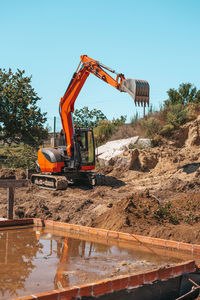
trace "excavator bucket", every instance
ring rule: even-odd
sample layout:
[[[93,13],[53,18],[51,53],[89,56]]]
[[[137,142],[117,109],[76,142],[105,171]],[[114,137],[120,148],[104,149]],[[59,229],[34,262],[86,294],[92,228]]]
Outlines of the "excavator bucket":
[[[135,105],[144,106],[148,105],[149,107],[149,84],[148,82],[144,80],[130,79],[125,79],[123,82],[120,90],[123,92],[126,92],[130,94],[133,99],[135,103]]]

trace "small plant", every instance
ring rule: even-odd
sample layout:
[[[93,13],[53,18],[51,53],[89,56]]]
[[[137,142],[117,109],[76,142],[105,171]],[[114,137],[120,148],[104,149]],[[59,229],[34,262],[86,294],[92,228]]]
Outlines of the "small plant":
[[[136,114],[131,118],[130,122],[131,126],[133,126],[134,127],[137,123],[139,119],[139,115],[137,111]]]
[[[177,105],[172,105],[170,108],[170,110],[167,115],[167,119],[168,123],[169,124],[175,127],[179,127],[180,125],[184,124],[188,121],[189,117],[188,115],[189,109],[187,106],[186,108],[181,104],[175,104]]]
[[[30,169],[35,167],[35,163],[37,155],[36,152],[31,146],[26,145],[20,150],[22,151],[18,151],[14,152],[8,149],[5,153],[5,154],[7,157],[4,163],[5,166],[11,168],[21,168],[25,169],[29,168]]]
[[[169,217],[170,224],[171,223],[175,225],[179,224],[179,221],[177,216],[171,215]]]
[[[195,220],[196,222],[196,218],[194,214],[195,213],[190,212],[189,213],[186,217],[184,221],[189,224],[192,224]]]
[[[100,121],[98,126],[94,128],[94,136],[96,140],[98,146],[104,142],[114,133],[115,127],[113,123],[107,120],[104,120]]]
[[[142,120],[141,123],[141,124],[145,131],[146,136],[150,138],[153,138],[155,134],[158,134],[160,130],[160,125],[159,123],[155,118],[151,117],[146,120]]]
[[[169,201],[167,202],[163,205],[159,204],[159,205],[158,209],[154,212],[154,218],[156,218],[158,220],[166,220],[166,219],[170,221],[171,223],[175,225],[179,224],[179,220],[178,220],[177,216],[172,215],[170,210],[171,208],[171,202]]]
[[[127,117],[125,114],[124,116],[122,115],[121,114],[120,118],[115,118],[117,119],[113,118],[112,123],[114,126],[120,126],[124,124],[125,124]]]
[[[148,109],[148,115],[152,114],[154,112],[153,105],[151,104]]]
[[[160,135],[167,137],[171,136],[173,132],[174,128],[174,125],[170,124],[165,124],[167,125],[164,125],[162,129],[161,129],[159,133],[160,133]]]
[[[138,205],[140,208],[143,208],[143,205],[140,201]]]

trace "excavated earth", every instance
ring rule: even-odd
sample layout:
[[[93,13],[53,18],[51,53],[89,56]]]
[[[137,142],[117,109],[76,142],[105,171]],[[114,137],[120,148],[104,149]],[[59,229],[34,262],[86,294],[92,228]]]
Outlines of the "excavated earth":
[[[15,214],[16,218],[31,217],[36,217],[108,229],[132,233],[193,243],[200,243],[200,129],[200,117],[194,121],[186,124],[169,139],[157,138],[157,147],[145,149],[139,149],[137,159],[130,166],[114,162],[96,171],[105,174],[105,182],[100,186],[90,189],[84,186],[72,186],[64,191],[52,191],[39,188],[30,184],[27,188],[16,188],[15,203]],[[25,178],[25,173],[21,170],[0,169],[0,178]],[[7,190],[2,188],[0,192],[0,217],[6,217],[7,203]],[[124,156],[130,155],[133,150],[125,151]]]

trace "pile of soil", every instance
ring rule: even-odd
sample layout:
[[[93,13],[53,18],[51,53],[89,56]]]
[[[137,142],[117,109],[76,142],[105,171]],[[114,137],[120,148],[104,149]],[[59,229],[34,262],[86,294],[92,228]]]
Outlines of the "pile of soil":
[[[26,172],[24,170],[20,169],[15,169],[4,168],[0,169],[0,179],[26,179]]]
[[[200,219],[200,193],[188,194],[184,194],[177,196],[174,200],[165,202],[162,205],[155,196],[150,196],[149,191],[142,193],[135,193],[123,199],[116,204],[107,212],[96,218],[90,225],[93,227],[104,228],[110,230],[121,231],[130,233],[150,236],[160,238],[173,239],[186,242],[199,243],[200,241],[200,227],[199,223]]]
[[[137,224],[137,227],[141,229],[146,226],[143,224],[147,223],[151,225],[158,223],[158,219],[156,216],[156,212],[159,208],[159,201],[154,197],[150,196],[148,191],[141,193],[134,193],[128,196],[121,200],[113,206],[110,210],[96,218],[91,224],[92,227],[97,227],[115,230],[116,231],[125,231],[133,234],[134,229],[134,225]]]

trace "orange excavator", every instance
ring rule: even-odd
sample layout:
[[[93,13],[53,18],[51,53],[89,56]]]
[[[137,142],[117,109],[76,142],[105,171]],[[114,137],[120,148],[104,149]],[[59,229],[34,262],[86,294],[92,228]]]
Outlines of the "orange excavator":
[[[53,189],[66,189],[69,183],[73,183],[78,180],[79,181],[83,180],[94,186],[97,182],[95,173],[91,172],[95,167],[95,146],[93,132],[92,128],[76,128],[73,123],[74,104],[84,84],[90,73],[122,92],[126,92],[130,94],[136,104],[143,106],[149,105],[149,86],[148,81],[132,79],[125,79],[124,75],[116,72],[98,61],[88,57],[87,55],[82,55],[78,67],[71,80],[63,97],[61,98],[59,107],[60,115],[62,123],[64,140],[63,145],[56,147],[39,149],[38,154],[38,159],[36,163],[38,173],[32,175],[31,182],[41,187]],[[114,78],[105,71],[116,74],[116,78]]]

